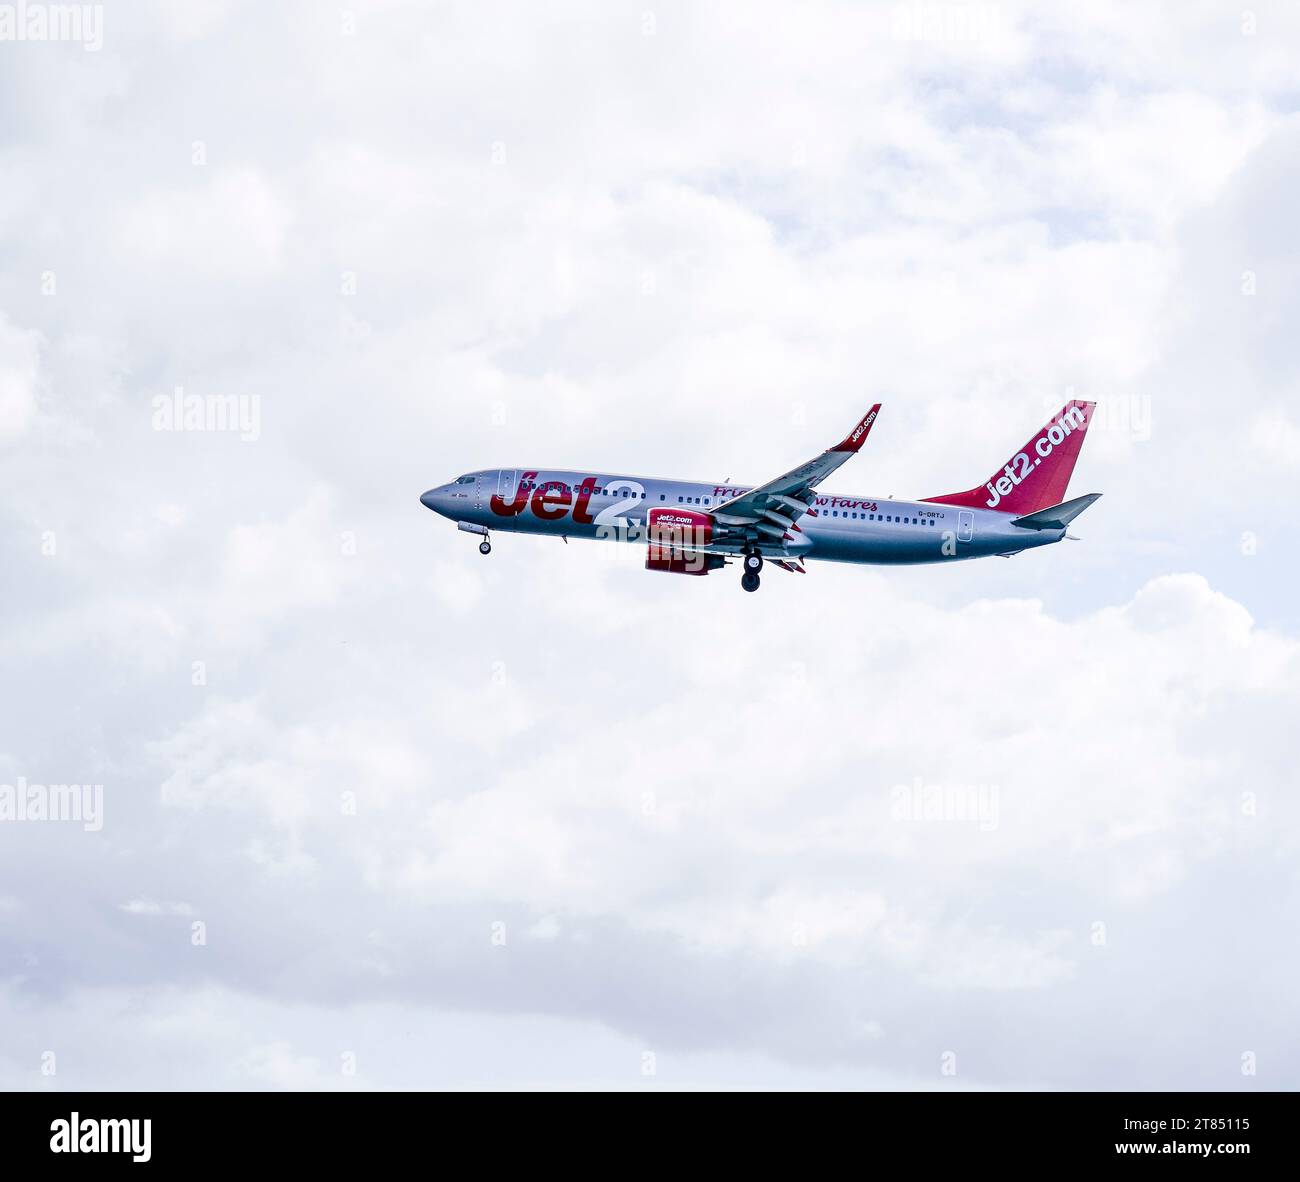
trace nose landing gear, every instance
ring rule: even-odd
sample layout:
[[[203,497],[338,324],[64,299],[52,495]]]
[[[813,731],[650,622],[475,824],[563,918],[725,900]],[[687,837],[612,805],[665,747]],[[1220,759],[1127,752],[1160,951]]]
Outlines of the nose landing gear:
[[[491,553],[491,547],[489,531],[487,527],[473,522],[457,521],[457,529],[480,537],[479,550],[482,555],[486,556]]]

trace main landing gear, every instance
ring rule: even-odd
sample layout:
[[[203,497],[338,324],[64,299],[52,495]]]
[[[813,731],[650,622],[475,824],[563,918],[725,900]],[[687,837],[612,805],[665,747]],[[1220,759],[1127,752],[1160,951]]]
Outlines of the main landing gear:
[[[486,556],[490,554],[492,549],[490,541],[486,538],[479,544],[479,551],[482,555]]]
[[[761,581],[758,575],[751,572],[746,572],[742,577],[741,584],[743,589],[747,592],[754,592],[759,589]]]
[[[744,574],[741,581],[743,589],[747,592],[756,592],[760,586],[760,573],[764,564],[763,556],[755,549],[751,549],[745,553],[743,561]]]

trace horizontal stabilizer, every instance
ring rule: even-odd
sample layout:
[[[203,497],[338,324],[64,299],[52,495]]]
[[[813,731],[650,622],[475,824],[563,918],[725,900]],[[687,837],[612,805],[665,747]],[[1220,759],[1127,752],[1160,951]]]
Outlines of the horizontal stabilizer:
[[[1026,529],[1039,530],[1065,529],[1076,518],[1094,503],[1103,494],[1088,494],[1014,519],[1011,524]]]

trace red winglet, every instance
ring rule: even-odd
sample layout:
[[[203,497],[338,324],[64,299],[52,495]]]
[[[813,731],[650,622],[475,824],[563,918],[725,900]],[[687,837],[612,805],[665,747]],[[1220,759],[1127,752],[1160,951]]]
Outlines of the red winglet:
[[[830,450],[835,451],[856,453],[860,450],[881,408],[882,403],[873,405],[867,414],[847,437],[840,443]]]

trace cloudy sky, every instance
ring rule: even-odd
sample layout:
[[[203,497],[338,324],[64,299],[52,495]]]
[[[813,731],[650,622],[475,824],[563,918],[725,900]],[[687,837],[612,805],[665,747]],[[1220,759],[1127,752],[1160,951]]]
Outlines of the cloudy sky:
[[[580,1087],[1297,1088],[1300,629],[1293,520],[1300,470],[1300,115],[1300,13],[1289,3],[1071,4],[348,3],[106,3],[101,41],[0,41],[0,784],[102,784],[102,823],[0,822],[0,1087]],[[1084,540],[1005,560],[915,571],[819,566],[743,595],[737,580],[648,577],[636,552],[501,535],[491,558],[417,502],[420,491],[470,469],[527,463],[748,482],[772,476],[837,440],[877,398],[886,405],[867,445],[830,491],[909,497],[972,486],[1073,396],[1100,403],[1070,491],[1106,494],[1074,527]],[[158,431],[157,403],[177,391],[257,409],[254,431]],[[975,815],[914,807],[933,799],[979,801]]]

